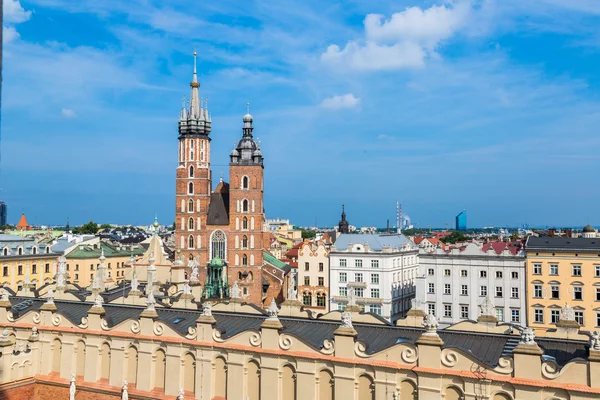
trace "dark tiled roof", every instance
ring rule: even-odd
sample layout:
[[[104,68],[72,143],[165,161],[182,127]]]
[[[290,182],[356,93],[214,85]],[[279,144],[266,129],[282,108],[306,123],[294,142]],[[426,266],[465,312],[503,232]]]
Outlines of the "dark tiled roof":
[[[457,348],[494,367],[503,353],[511,354],[507,349],[513,348],[519,336],[487,334],[472,332],[440,330],[439,334],[446,348]],[[386,324],[381,325],[361,323],[353,323],[358,335],[357,339],[365,344],[367,354],[374,354],[402,342],[414,344],[423,332],[422,328],[399,327]],[[334,331],[340,326],[338,321],[316,320],[280,317],[283,328],[281,333],[292,335],[316,349],[321,349],[324,340],[334,338]],[[221,332],[222,338],[227,339],[247,330],[260,331],[260,325],[265,320],[266,315],[219,312],[213,312],[216,322],[216,328]],[[587,359],[587,342],[541,338],[535,338],[538,344],[544,351],[546,356],[554,357],[561,367],[575,358]],[[187,335],[189,327],[195,326],[196,320],[201,314],[200,310],[157,308],[158,319],[182,335]],[[104,304],[105,318],[110,328],[128,319],[138,319],[145,307],[139,306],[112,304]],[[57,312],[76,325],[81,324],[81,318],[86,316],[92,303],[55,300]],[[16,318],[30,311],[38,311],[45,299],[11,297],[10,301],[13,305],[13,313]]]
[[[600,252],[600,238],[579,238],[557,237],[537,237],[531,236],[527,239],[526,246],[526,250],[567,250],[572,251],[572,250]]]
[[[229,225],[229,193],[212,193],[211,195],[209,208],[208,213],[207,221],[207,225]]]

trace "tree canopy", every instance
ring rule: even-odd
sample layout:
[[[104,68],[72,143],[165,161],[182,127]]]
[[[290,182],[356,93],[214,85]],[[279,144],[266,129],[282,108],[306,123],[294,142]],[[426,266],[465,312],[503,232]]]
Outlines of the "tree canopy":
[[[92,221],[77,227],[73,228],[73,233],[76,234],[95,234],[97,233],[99,229],[98,224]]]
[[[454,244],[458,242],[463,242],[468,240],[469,238],[464,233],[457,231],[452,231],[452,233],[451,234],[440,239],[443,243],[448,244]]]
[[[301,234],[303,239],[308,239],[315,238],[316,236],[316,231],[302,229],[302,233]]]

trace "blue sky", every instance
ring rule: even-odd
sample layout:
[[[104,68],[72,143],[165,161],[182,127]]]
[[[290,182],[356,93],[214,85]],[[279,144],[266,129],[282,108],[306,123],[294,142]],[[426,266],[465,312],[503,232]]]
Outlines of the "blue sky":
[[[600,224],[598,209],[600,158],[600,32],[600,2],[595,0],[333,1],[309,0],[301,1],[77,0],[4,0],[4,58],[2,105],[2,169],[0,177],[0,198],[9,205],[9,221],[15,223],[24,211],[32,224],[90,221],[142,224],[151,222],[156,214],[164,224],[173,221],[178,114],[182,97],[189,97],[193,48],[197,48],[202,97],[208,97],[213,121],[212,161],[214,176],[227,175],[228,154],[241,133],[241,118],[249,100],[265,161],[265,198],[267,217],[287,217],[299,225],[337,223],[343,202],[351,224],[384,226],[387,218],[394,219],[397,198],[417,226],[442,226],[466,207],[470,225],[569,225]]]

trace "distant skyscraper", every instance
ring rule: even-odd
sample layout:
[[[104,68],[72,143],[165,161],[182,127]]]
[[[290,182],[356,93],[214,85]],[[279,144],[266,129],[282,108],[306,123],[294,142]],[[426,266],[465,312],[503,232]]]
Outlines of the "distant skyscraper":
[[[466,231],[467,229],[467,215],[466,210],[464,210],[458,214],[455,219],[455,229],[458,231]]]
[[[0,202],[0,226],[3,226],[7,224],[7,207],[6,203],[2,202]]]

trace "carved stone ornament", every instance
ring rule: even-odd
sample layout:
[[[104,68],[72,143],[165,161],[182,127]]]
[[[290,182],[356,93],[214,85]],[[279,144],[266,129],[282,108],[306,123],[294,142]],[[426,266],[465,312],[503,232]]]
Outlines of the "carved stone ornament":
[[[134,269],[133,276],[131,283],[131,291],[138,291],[139,283],[137,279],[137,275],[135,271]]]
[[[8,302],[9,300],[9,293],[3,288],[1,288],[0,291],[0,301],[4,302]]]
[[[296,279],[296,274],[294,271],[291,275],[291,279],[290,280],[288,289],[287,298],[289,300],[295,301],[297,300]]]
[[[423,323],[424,328],[425,326],[426,332],[423,334],[426,336],[437,336],[437,329],[439,325],[437,320],[435,316],[430,313],[425,316]]]
[[[535,339],[535,334],[533,329],[529,327],[525,327],[521,332],[521,335],[519,344],[534,345],[536,344]]]
[[[54,304],[54,291],[50,288],[47,293],[47,300],[45,304]]]
[[[195,260],[190,260],[190,263],[187,265],[191,268],[190,281],[190,282],[195,283],[199,282],[199,276],[198,265],[196,261]]]
[[[127,380],[124,380],[122,390],[122,395],[121,400],[129,400],[128,395],[128,384]]]
[[[186,281],[183,286],[183,295],[191,295],[191,287],[188,282],[189,281]]]
[[[153,293],[150,288],[150,291],[147,297],[146,302],[147,306],[146,310],[151,311],[155,311],[155,305],[156,303],[155,298]]]
[[[495,316],[495,311],[494,306],[490,300],[488,296],[486,296],[483,301],[481,305],[480,304],[481,315],[488,316]]]
[[[590,349],[597,351],[600,351],[600,331],[594,331],[591,333],[590,342]]]
[[[268,319],[270,320],[274,320],[278,319],[279,308],[278,308],[276,303],[274,299],[273,298],[270,304],[270,305],[267,310],[266,310],[269,317]]]
[[[352,314],[348,312],[344,312],[341,316],[341,326],[344,328],[353,328],[352,321]]]
[[[93,307],[96,308],[102,308],[103,306],[104,301],[101,295],[99,294],[97,294],[95,299]]]
[[[5,328],[2,332],[0,338],[0,342],[8,342],[9,340],[9,333],[7,329]]]
[[[72,373],[71,382],[70,380],[69,396],[69,400],[75,400],[76,389],[75,374],[76,373]]]
[[[179,392],[178,393],[177,400],[184,400],[184,392],[183,388],[180,388]]]
[[[575,313],[573,308],[569,306],[565,302],[565,306],[560,310],[560,315],[559,320],[566,321],[575,321]]]
[[[206,301],[202,303],[202,316],[208,317],[212,316],[212,304],[210,301]]]
[[[34,326],[33,325],[31,332],[31,338],[37,338],[39,335],[38,328]]]

